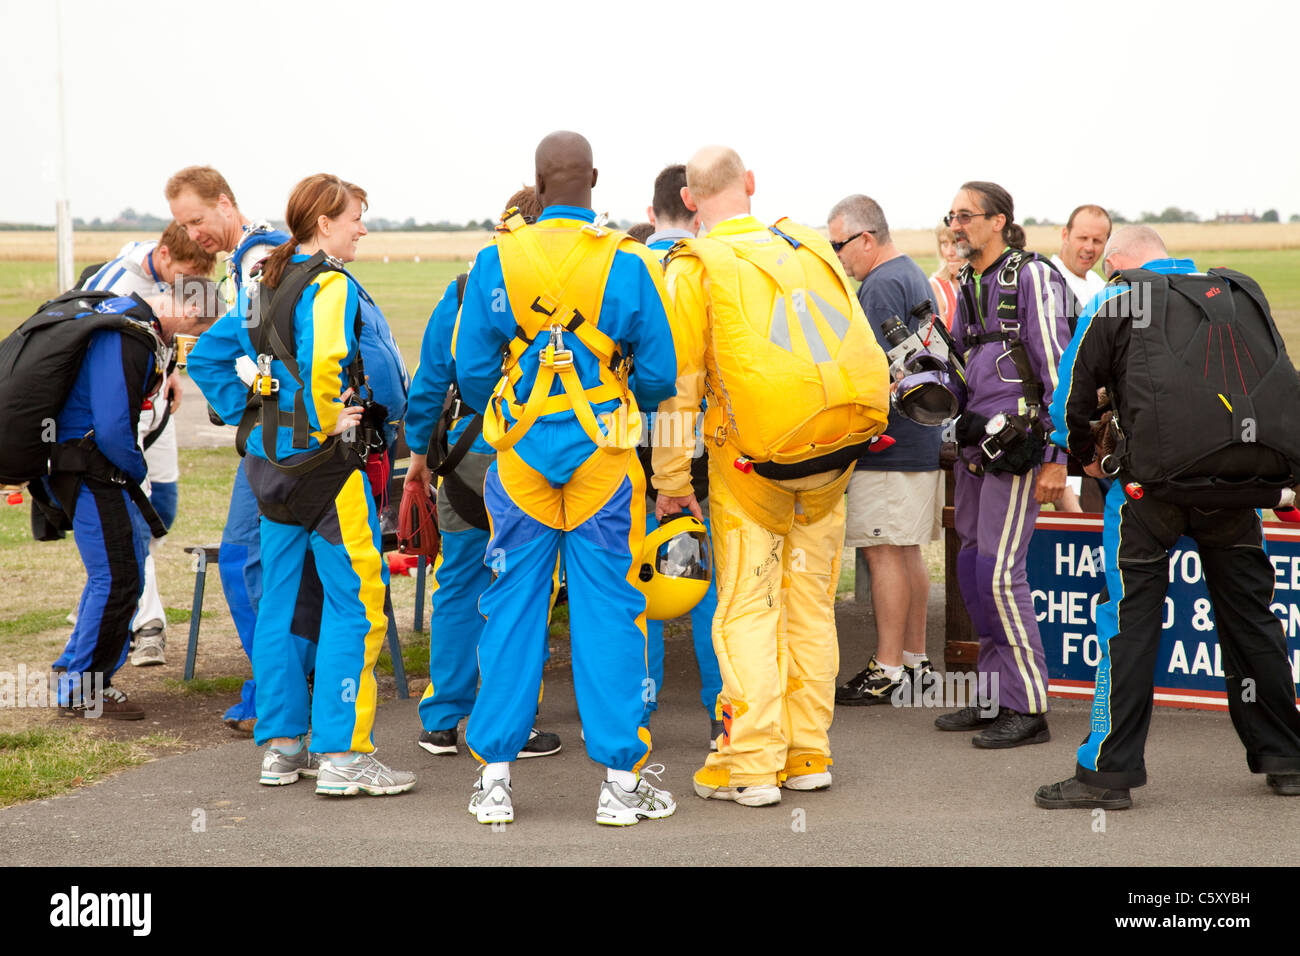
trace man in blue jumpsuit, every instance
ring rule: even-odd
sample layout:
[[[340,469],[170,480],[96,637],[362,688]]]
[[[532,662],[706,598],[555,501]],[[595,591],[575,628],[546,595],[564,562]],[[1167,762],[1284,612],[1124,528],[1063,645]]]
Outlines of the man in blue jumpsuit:
[[[655,230],[646,240],[646,246],[662,260],[677,241],[695,237],[699,224],[698,214],[686,209],[680,193],[686,185],[686,171],[684,163],[664,167],[655,179],[652,203],[646,213]],[[723,723],[717,712],[717,699],[723,685],[716,654],[712,644],[712,625],[717,606],[716,582],[711,579],[705,596],[691,611],[692,639],[701,682],[700,699],[711,720],[710,749],[716,750],[718,737],[723,733]],[[647,620],[651,680],[650,711],[657,710],[657,695],[662,691],[664,671],[664,625],[662,621]],[[692,461],[692,484],[700,503],[704,524],[709,528],[707,459],[700,444],[696,446],[700,453]],[[642,449],[642,462],[647,474],[647,492],[652,491],[653,468],[649,454],[651,441],[646,441]],[[652,508],[647,511],[647,534],[658,526]]]
[[[205,251],[224,256],[226,272],[222,282],[227,310],[234,308],[255,267],[290,236],[265,221],[252,221],[241,212],[230,187],[222,175],[212,167],[193,166],[180,170],[168,180],[165,191],[172,216]],[[262,569],[257,505],[241,461],[236,472],[218,558],[218,569],[225,597],[241,643],[251,662],[256,619],[262,590]],[[226,711],[222,718],[229,727],[251,737],[256,720],[255,681],[249,678],[243,685],[240,701]],[[250,385],[257,370],[251,361],[239,362],[236,370],[245,385]]]
[[[478,255],[468,281],[453,346],[460,391],[470,406],[485,411],[485,435],[498,452],[483,489],[492,527],[486,560],[496,576],[478,605],[486,618],[479,644],[481,686],[466,728],[466,743],[485,765],[469,809],[483,823],[513,821],[509,767],[528,737],[535,710],[546,649],[547,612],[557,556],[563,558],[568,589],[575,689],[588,755],[608,768],[598,799],[597,822],[620,826],[669,815],[676,809],[671,797],[639,776],[650,750],[649,731],[640,727],[647,676],[644,598],[632,583],[644,534],[645,478],[634,454],[640,403],[652,408],[675,391],[676,359],[666,313],[668,306],[657,263],[644,247],[596,226],[590,195],[597,178],[588,141],[574,132],[556,132],[543,139],[536,151],[536,189],[546,211],[534,227],[513,216],[495,242]],[[628,355],[635,355],[635,370],[628,379]],[[509,355],[503,377],[503,347]]]
[[[1168,582],[1168,552],[1183,533],[1196,540],[1212,602],[1227,683],[1227,702],[1233,725],[1246,748],[1249,770],[1266,774],[1267,783],[1278,795],[1300,795],[1300,722],[1282,626],[1270,609],[1275,572],[1265,552],[1259,513],[1252,508],[1193,508],[1130,490],[1130,477],[1121,471],[1106,494],[1103,536],[1107,599],[1096,608],[1097,636],[1101,650],[1089,734],[1077,750],[1075,776],[1038,789],[1034,802],[1043,809],[1124,809],[1132,806],[1131,789],[1146,784],[1144,752],[1153,706],[1154,674],[1162,630],[1162,609]],[[1061,362],[1061,385],[1052,404],[1053,441],[1084,463],[1086,475],[1103,478],[1089,422],[1096,414],[1098,386],[1110,387],[1115,407],[1123,413],[1124,379],[1114,380],[1115,370],[1126,369],[1135,313],[1127,305],[1132,286],[1114,281],[1087,303]],[[1170,258],[1159,235],[1147,226],[1127,226],[1109,239],[1103,261],[1107,274],[1136,268],[1171,275],[1197,273],[1193,260]]]
[[[121,483],[103,477],[115,469],[137,488],[147,475],[147,465],[137,442],[138,421],[144,400],[160,386],[166,374],[162,344],[170,341],[183,316],[178,316],[170,296],[163,295],[144,300],[134,295],[104,300],[96,306],[96,312],[126,315],[153,329],[158,339],[155,349],[133,334],[115,330],[98,330],[91,335],[74,386],[54,422],[57,436],[77,436],[77,440],[54,446],[46,488],[71,519],[76,544],[86,568],[87,582],[71,637],[55,668],[60,671],[59,702],[66,716],[94,715],[101,700],[103,716],[116,719],[142,719],[145,710],[111,685],[111,677],[125,661],[136,605],[141,593],[151,531],[136,501]]]
[[[441,553],[434,570],[435,585],[430,622],[430,682],[418,705],[422,731],[417,744],[433,755],[457,755],[458,725],[472,710],[478,684],[478,642],[484,625],[477,603],[491,581],[491,571],[484,562],[489,535],[487,517],[482,505],[483,479],[496,453],[479,432],[453,472],[442,478],[437,493]],[[451,354],[452,340],[466,276],[459,276],[449,284],[430,319],[422,341],[420,363],[413,378],[404,426],[411,457],[406,482],[430,485],[434,478],[426,462],[450,386],[455,382],[455,365]],[[473,424],[477,412],[458,400],[459,407],[449,408],[448,447],[453,450]],[[558,735],[533,729],[518,758],[552,755],[562,749]],[[517,208],[526,221],[534,222],[542,211],[531,186],[514,193],[505,208]]]

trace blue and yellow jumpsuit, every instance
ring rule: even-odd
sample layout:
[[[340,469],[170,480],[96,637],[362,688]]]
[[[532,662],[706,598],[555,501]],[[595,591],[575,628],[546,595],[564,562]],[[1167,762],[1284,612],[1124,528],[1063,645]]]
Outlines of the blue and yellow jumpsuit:
[[[426,732],[452,729],[471,712],[477,691],[479,675],[477,652],[484,621],[478,609],[478,600],[491,582],[491,571],[484,561],[490,533],[461,518],[451,506],[442,488],[437,499],[442,550],[435,567],[430,626],[430,683],[419,703],[420,721]],[[412,383],[405,424],[407,445],[418,454],[428,452],[447,392],[456,375],[451,350],[458,309],[457,283],[453,280],[434,309],[422,341],[420,361]],[[472,444],[463,465],[481,468],[484,461],[496,453],[480,434]],[[453,447],[473,417],[468,415],[452,424],[447,439]]]
[[[628,386],[637,403],[652,408],[675,391],[676,363],[659,263],[643,246],[625,241],[614,251],[604,275],[566,285],[616,238],[594,227],[591,209],[557,205],[548,207],[532,230],[557,275],[550,282],[518,264],[511,236],[481,251],[470,274],[453,344],[459,387],[469,405],[485,411],[490,440],[494,406],[500,408],[507,427],[519,422],[548,348],[572,354],[572,367],[592,404],[575,413],[557,373],[549,389],[546,409],[510,448],[494,440],[498,458],[487,472],[484,496],[492,527],[485,562],[496,576],[478,604],[486,620],[478,646],[482,683],[466,728],[466,743],[482,762],[512,762],[527,740],[534,717],[546,651],[548,606],[557,556],[563,561],[568,589],[575,691],[589,757],[613,770],[638,771],[650,753],[649,731],[640,727],[649,680],[643,595],[633,584],[644,536],[645,478],[633,448],[612,451],[627,444],[617,422],[599,425],[613,440],[600,448],[578,418],[587,410],[598,416],[616,414],[626,400],[601,372],[602,361],[572,329],[580,324],[571,309],[636,362]],[[525,349],[515,330],[535,322],[537,309],[567,317],[564,331],[539,331]],[[517,376],[508,390],[502,377],[502,350],[514,346]],[[505,402],[492,406],[500,382]]]
[[[376,507],[360,459],[340,442],[319,466],[298,477],[286,473],[266,458],[260,424],[249,433],[245,463],[248,481],[261,507],[260,538],[263,588],[252,655],[258,719],[254,737],[260,745],[273,738],[299,736],[312,729],[312,750],[319,752],[371,752],[377,692],[374,669],[388,625],[383,605],[389,576],[380,552],[381,533]],[[321,450],[338,421],[348,377],[359,350],[358,311],[363,292],[345,271],[327,271],[316,276],[299,297],[293,312],[293,346],[308,398],[304,401],[310,428],[307,450],[293,448],[293,429],[282,423],[276,437],[276,457],[286,466]],[[236,422],[244,412],[246,388],[230,370],[237,355],[257,357],[246,319],[246,295],[238,309],[229,313],[204,334],[190,356],[189,373],[222,419]],[[291,625],[308,551],[322,583],[324,605],[316,648],[314,693],[308,696],[309,643],[293,635]],[[271,364],[283,423],[292,414],[298,383],[278,359]],[[306,256],[294,255],[293,263],[305,262]]]

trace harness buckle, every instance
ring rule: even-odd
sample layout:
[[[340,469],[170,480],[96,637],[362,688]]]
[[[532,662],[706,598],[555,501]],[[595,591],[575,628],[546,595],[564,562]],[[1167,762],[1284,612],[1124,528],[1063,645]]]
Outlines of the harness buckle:
[[[279,391],[280,383],[273,377],[271,368],[272,356],[268,354],[259,354],[257,360],[258,372],[254,379],[253,386],[254,392],[265,398]]]
[[[573,351],[564,348],[562,333],[563,329],[560,325],[556,324],[550,327],[550,338],[548,344],[542,351],[539,358],[539,364],[552,369],[564,369],[573,367]]]

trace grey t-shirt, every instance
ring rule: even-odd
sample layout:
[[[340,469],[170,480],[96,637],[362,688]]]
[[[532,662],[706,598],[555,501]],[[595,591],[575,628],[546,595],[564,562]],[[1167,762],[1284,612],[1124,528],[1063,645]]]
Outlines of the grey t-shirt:
[[[931,299],[931,289],[923,270],[905,254],[880,264],[864,278],[858,291],[858,297],[877,340],[883,350],[888,351],[889,346],[879,327],[895,315],[915,332],[920,320],[909,314],[920,302]],[[938,470],[942,428],[917,424],[891,408],[886,435],[895,439],[895,444],[884,451],[864,455],[857,463],[857,469],[908,472]]]

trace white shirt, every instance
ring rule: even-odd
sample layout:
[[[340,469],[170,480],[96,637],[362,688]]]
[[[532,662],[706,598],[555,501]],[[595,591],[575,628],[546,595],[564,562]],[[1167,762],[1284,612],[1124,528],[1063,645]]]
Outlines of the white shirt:
[[[1081,278],[1071,271],[1058,254],[1051,257],[1051,261],[1063,275],[1080,304],[1080,309],[1087,305],[1093,296],[1104,288],[1106,284],[1105,280],[1094,270],[1090,270]]]

